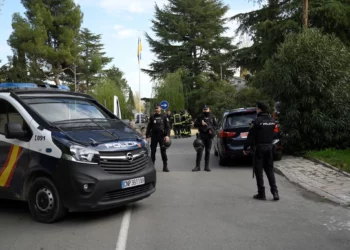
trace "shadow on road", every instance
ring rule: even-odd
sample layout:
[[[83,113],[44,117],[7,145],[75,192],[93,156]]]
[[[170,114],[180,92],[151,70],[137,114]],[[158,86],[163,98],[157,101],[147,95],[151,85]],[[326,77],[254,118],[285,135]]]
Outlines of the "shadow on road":
[[[90,212],[71,212],[61,221],[56,223],[74,224],[79,223],[79,224],[86,223],[92,223],[98,220],[106,220],[117,217],[122,216],[127,206],[123,206],[107,210],[102,211]],[[9,217],[20,218],[31,218],[30,211],[26,202],[9,200],[0,199],[0,215],[8,215]]]
[[[253,163],[252,159],[250,158],[244,157],[246,158],[233,159],[229,160],[225,166],[218,166],[221,168],[229,168],[240,169],[244,169],[251,168]],[[213,156],[212,155],[213,160],[218,164],[218,160],[217,157]]]
[[[30,213],[28,206],[26,202],[9,200],[1,199],[0,200],[0,214],[13,214],[11,215],[21,214]]]

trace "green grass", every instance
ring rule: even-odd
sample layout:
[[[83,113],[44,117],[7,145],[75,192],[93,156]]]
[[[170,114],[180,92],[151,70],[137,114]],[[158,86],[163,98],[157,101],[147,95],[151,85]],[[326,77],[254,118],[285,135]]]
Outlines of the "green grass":
[[[333,166],[343,170],[349,173],[350,173],[350,149],[342,150],[330,149],[326,149],[328,150],[318,151],[312,151],[307,153],[307,156],[316,159],[323,161]]]

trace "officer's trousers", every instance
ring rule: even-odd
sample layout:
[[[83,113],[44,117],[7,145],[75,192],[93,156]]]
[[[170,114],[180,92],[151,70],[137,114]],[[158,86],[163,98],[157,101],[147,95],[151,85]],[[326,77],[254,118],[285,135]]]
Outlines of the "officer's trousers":
[[[212,137],[211,139],[209,135],[200,135],[199,138],[203,141],[205,148],[204,147],[205,155],[205,166],[207,167],[209,164],[210,157],[210,153],[212,145]],[[196,167],[199,167],[200,165],[201,159],[202,161],[203,150],[201,151],[197,151],[196,163]]]
[[[180,126],[178,125],[173,125],[173,128],[175,136],[180,136]]]
[[[266,174],[269,182],[270,188],[271,193],[278,192],[274,173],[274,168],[273,155],[272,148],[273,146],[269,144],[264,144],[262,145],[257,145],[256,148],[254,157],[255,164],[254,169],[256,177],[257,185],[259,194],[265,194],[265,191],[263,175],[264,170]]]
[[[188,133],[189,137],[191,134],[191,125],[186,125],[186,129]]]
[[[163,146],[165,137],[161,135],[152,135],[151,138],[151,158],[154,164],[155,160],[155,157],[157,149],[157,145],[159,144],[161,153],[161,156],[164,164],[166,164],[168,160],[166,152],[166,148],[164,147]]]

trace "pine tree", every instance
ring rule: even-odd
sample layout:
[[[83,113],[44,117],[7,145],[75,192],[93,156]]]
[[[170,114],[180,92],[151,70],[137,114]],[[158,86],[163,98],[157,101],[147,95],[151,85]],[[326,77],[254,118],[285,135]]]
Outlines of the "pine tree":
[[[127,116],[124,117],[132,117],[133,115],[132,111],[136,109],[134,98],[134,95],[132,89],[129,87],[128,99],[126,103],[127,111]]]
[[[191,89],[192,83],[201,72],[212,71],[219,74],[220,70],[220,64],[224,65],[223,70],[223,74],[226,79],[235,73],[231,69],[233,58],[232,52],[235,47],[231,44],[232,38],[222,36],[227,28],[224,26],[226,22],[224,16],[228,9],[220,0],[169,0],[169,3],[161,10],[156,4],[155,9],[155,19],[152,21],[153,25],[152,30],[155,32],[157,39],[153,39],[146,33],[146,37],[152,52],[156,54],[157,60],[150,64],[150,70],[142,70],[147,73],[154,79],[158,79],[181,68],[188,72],[189,75],[185,81]]]
[[[96,81],[98,77],[97,73],[102,73],[103,68],[113,59],[105,56],[106,53],[102,51],[104,46],[101,42],[101,34],[93,34],[88,28],[83,28],[80,32],[76,40],[79,47],[79,55],[74,63],[76,67],[77,78],[77,82],[80,83],[84,82],[86,89],[89,89]],[[68,69],[64,72],[71,76],[71,82],[74,77],[74,72],[70,69]]]
[[[294,33],[298,33],[302,32],[302,1],[298,0],[268,0],[266,4],[262,5],[260,9],[246,13],[241,13],[231,18],[240,22],[237,32],[242,34],[247,33],[252,36],[253,45],[249,47],[240,49],[237,52],[236,61],[239,66],[246,68],[253,73],[260,71],[267,60],[271,58],[276,52],[279,45],[283,43],[287,34]],[[309,2],[308,28],[321,28],[325,33],[334,34],[346,44],[350,45],[350,12],[350,3],[346,0],[314,0]],[[261,3],[261,0],[255,0],[253,1]]]
[[[135,109],[136,105],[135,107],[134,95],[133,92],[131,88],[129,88],[129,93],[127,103],[128,104],[131,111]]]
[[[116,86],[121,90],[125,97],[126,96],[129,94],[129,87],[127,82],[125,78],[124,77],[124,73],[118,68],[114,65],[111,68],[104,71],[104,76],[108,78],[115,83]]]
[[[81,12],[80,7],[75,4],[73,0],[62,0],[58,1],[46,0],[22,0],[21,2],[24,6],[26,10],[24,19],[18,12],[14,14],[12,23],[13,31],[8,41],[11,47],[15,49],[20,49],[25,54],[32,72],[35,74],[44,75],[47,80],[51,80],[59,84],[61,75],[67,65],[71,65],[77,55],[78,49],[75,43],[75,39],[79,32],[83,16]]]
[[[255,73],[261,70],[265,62],[276,52],[278,44],[283,43],[285,35],[289,33],[300,32],[301,28],[301,18],[299,21],[300,9],[301,9],[300,2],[296,5],[294,0],[269,0],[266,4],[262,5],[261,9],[237,15],[231,18],[240,22],[237,32],[239,34],[249,33],[252,37],[253,45],[249,47],[239,49],[237,52],[236,59],[238,65],[242,67],[247,68],[250,72]]]
[[[5,76],[6,81],[11,82],[26,82],[33,81],[33,80],[38,83],[42,82],[39,79],[32,75],[28,75],[28,71],[26,61],[25,55],[24,55],[23,51],[19,50],[13,50],[14,55],[12,56],[8,56],[8,64],[9,66],[6,71],[6,78]]]

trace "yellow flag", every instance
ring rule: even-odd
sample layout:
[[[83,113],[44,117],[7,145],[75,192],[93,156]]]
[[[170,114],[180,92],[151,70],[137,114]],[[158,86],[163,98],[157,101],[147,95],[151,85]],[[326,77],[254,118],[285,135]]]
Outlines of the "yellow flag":
[[[140,63],[141,58],[142,46],[141,38],[139,37],[138,41],[138,45],[137,52],[138,63]]]

